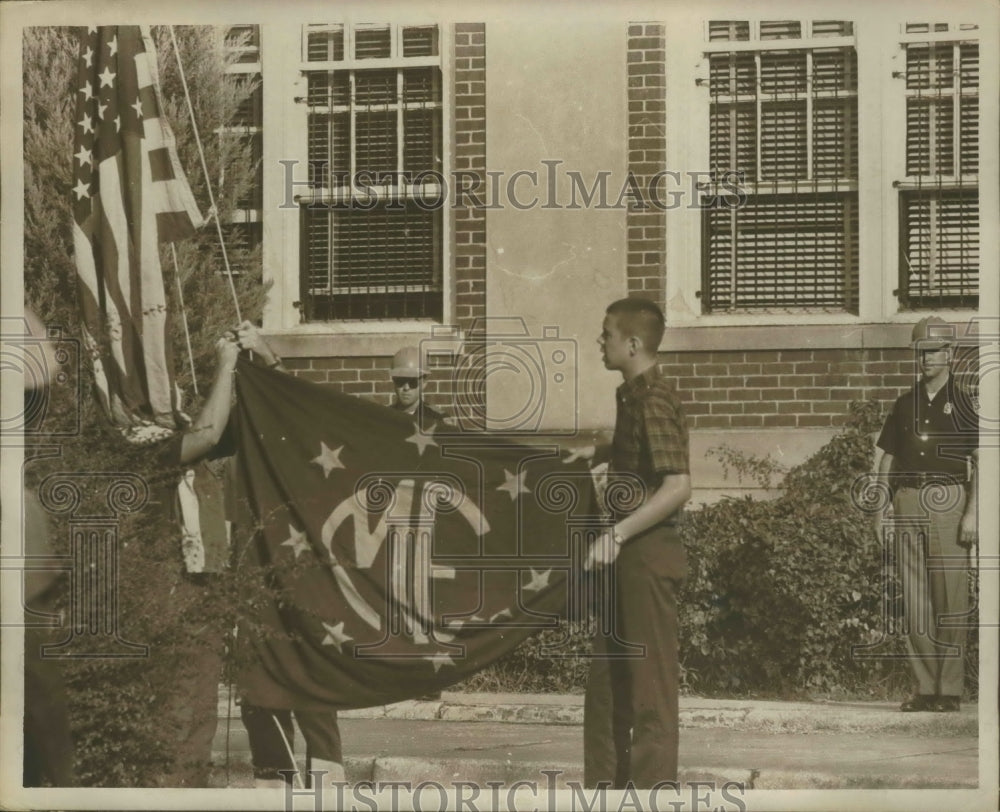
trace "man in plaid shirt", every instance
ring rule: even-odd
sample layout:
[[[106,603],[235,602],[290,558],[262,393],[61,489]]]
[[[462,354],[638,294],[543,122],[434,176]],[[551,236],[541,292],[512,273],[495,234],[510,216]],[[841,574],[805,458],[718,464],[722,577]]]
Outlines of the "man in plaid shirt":
[[[676,594],[687,569],[685,552],[676,525],[681,509],[690,496],[688,434],[682,406],[677,395],[657,370],[657,351],[664,332],[664,315],[654,303],[641,298],[625,298],[608,306],[600,340],[605,367],[622,373],[625,382],[617,389],[617,414],[611,454],[609,487],[614,488],[615,474],[622,484],[629,479],[640,493],[632,506],[614,510],[615,524],[594,541],[586,565],[597,570],[603,593],[599,601],[605,623],[599,623],[585,701],[584,743],[585,783],[590,788],[608,781],[613,788],[635,787],[649,789],[677,779],[679,654]],[[593,448],[580,451],[576,456],[592,456]]]

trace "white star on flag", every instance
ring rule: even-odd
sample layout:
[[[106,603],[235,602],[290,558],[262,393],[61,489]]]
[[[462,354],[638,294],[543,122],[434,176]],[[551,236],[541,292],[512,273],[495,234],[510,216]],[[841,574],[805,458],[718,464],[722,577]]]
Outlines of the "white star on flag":
[[[113,72],[106,66],[104,70],[100,75],[101,84],[101,88],[106,87],[112,87],[116,74]]]
[[[87,101],[92,100],[95,98],[91,87],[89,83],[85,84],[81,87],[79,92],[83,93],[85,96]]]
[[[524,481],[527,471],[522,471],[515,475],[510,472],[505,467],[504,472],[506,480],[504,485],[498,486],[496,490],[507,491],[511,497],[512,501],[517,499],[517,496],[521,493],[531,493],[530,489],[525,486]]]
[[[344,621],[339,622],[336,626],[332,626],[326,623],[321,621],[322,625],[327,630],[327,635],[322,642],[323,645],[334,645],[339,652],[343,653],[343,644],[353,639],[344,632]]]
[[[550,577],[552,570],[550,569],[541,572],[537,571],[533,568],[530,569],[531,576],[531,580],[522,586],[522,590],[526,592],[531,591],[538,591],[548,586]]]
[[[89,186],[82,181],[77,181],[77,184],[74,188],[74,192],[77,196],[78,201],[79,200],[90,196]]]
[[[92,133],[94,132],[92,119],[88,116],[84,116],[78,124],[81,126],[86,133]]]
[[[117,42],[117,36],[114,36],[107,44],[109,48],[109,57],[114,56],[117,52],[118,47]]]
[[[88,46],[85,52],[84,51],[83,57],[86,61],[87,66],[88,68],[92,66],[92,61],[94,53],[92,49]]]
[[[422,658],[427,660],[433,664],[435,672],[436,674],[443,665],[454,666],[454,664],[451,655],[445,652],[436,652],[435,654],[428,656]]]
[[[420,457],[428,446],[437,446],[436,442],[433,438],[434,430],[432,426],[425,430],[417,426],[415,433],[411,437],[407,438],[407,442],[411,442],[417,445]]]
[[[103,120],[105,111],[109,105],[107,104],[102,104],[98,103],[98,118]]]
[[[282,542],[282,546],[288,546],[292,548],[296,561],[300,552],[310,551],[310,546],[307,539],[307,535],[305,531],[298,531],[290,524],[288,525],[290,536],[286,541]]]
[[[344,464],[340,461],[339,456],[343,449],[343,445],[333,450],[326,446],[325,442],[321,442],[321,451],[319,455],[311,460],[311,462],[322,466],[324,472],[324,476],[328,478],[330,471],[336,468],[345,468]]]
[[[81,146],[80,151],[74,155],[80,161],[81,167],[85,164],[92,165],[92,151]]]
[[[142,111],[142,105],[141,100],[137,100],[131,107],[136,111],[137,118],[142,119],[143,116]]]

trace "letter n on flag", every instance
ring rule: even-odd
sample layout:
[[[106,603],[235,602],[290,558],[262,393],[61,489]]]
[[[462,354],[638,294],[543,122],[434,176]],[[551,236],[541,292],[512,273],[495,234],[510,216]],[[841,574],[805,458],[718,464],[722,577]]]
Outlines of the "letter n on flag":
[[[98,395],[107,414],[131,441],[156,440],[178,428],[179,402],[174,380],[167,308],[158,244],[190,236],[203,221],[178,160],[172,132],[161,114],[155,52],[147,32],[137,26],[87,28],[81,35],[75,115],[73,211],[75,258],[78,272],[84,339],[92,360]]]

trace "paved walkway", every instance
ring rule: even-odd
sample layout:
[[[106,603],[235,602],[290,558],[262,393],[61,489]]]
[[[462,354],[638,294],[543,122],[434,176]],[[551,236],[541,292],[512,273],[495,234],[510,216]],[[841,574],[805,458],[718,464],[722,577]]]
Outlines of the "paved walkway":
[[[897,788],[972,788],[978,785],[979,754],[977,706],[965,706],[960,713],[900,713],[893,703],[777,702],[681,698],[680,780],[735,781],[756,789]],[[559,788],[582,780],[582,697],[559,695],[445,693],[439,701],[409,701],[382,707],[343,712],[340,719],[349,781],[470,781],[483,785],[488,781],[537,781],[542,787],[554,780]],[[235,705],[227,725],[228,697],[220,693],[220,724],[215,743],[215,786],[252,787],[247,740]],[[303,758],[301,736],[296,736],[296,752]]]

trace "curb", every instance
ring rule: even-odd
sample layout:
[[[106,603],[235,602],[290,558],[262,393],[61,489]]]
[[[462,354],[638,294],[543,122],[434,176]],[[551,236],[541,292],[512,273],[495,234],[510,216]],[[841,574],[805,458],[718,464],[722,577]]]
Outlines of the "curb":
[[[680,728],[722,728],[752,732],[795,733],[883,733],[964,737],[979,735],[978,705],[967,705],[958,713],[901,713],[894,702],[785,702],[758,700],[735,700],[680,697]],[[445,692],[440,700],[408,700],[381,706],[341,711],[340,716],[346,719],[385,719],[462,722],[485,722],[523,724],[583,725],[583,697],[579,695],[553,694],[497,694]],[[221,686],[218,709],[220,719],[239,719],[239,708],[234,704],[230,709],[225,688]]]
[[[968,706],[959,713],[900,713],[893,703],[796,703],[757,701],[718,700],[682,697],[680,701],[680,727],[685,728],[724,728],[748,731],[784,733],[885,733],[944,736],[977,736],[979,726],[976,706]],[[437,701],[409,700],[384,706],[341,712],[343,718],[473,721],[529,724],[583,725],[583,699],[578,696],[569,696],[450,694]]]

